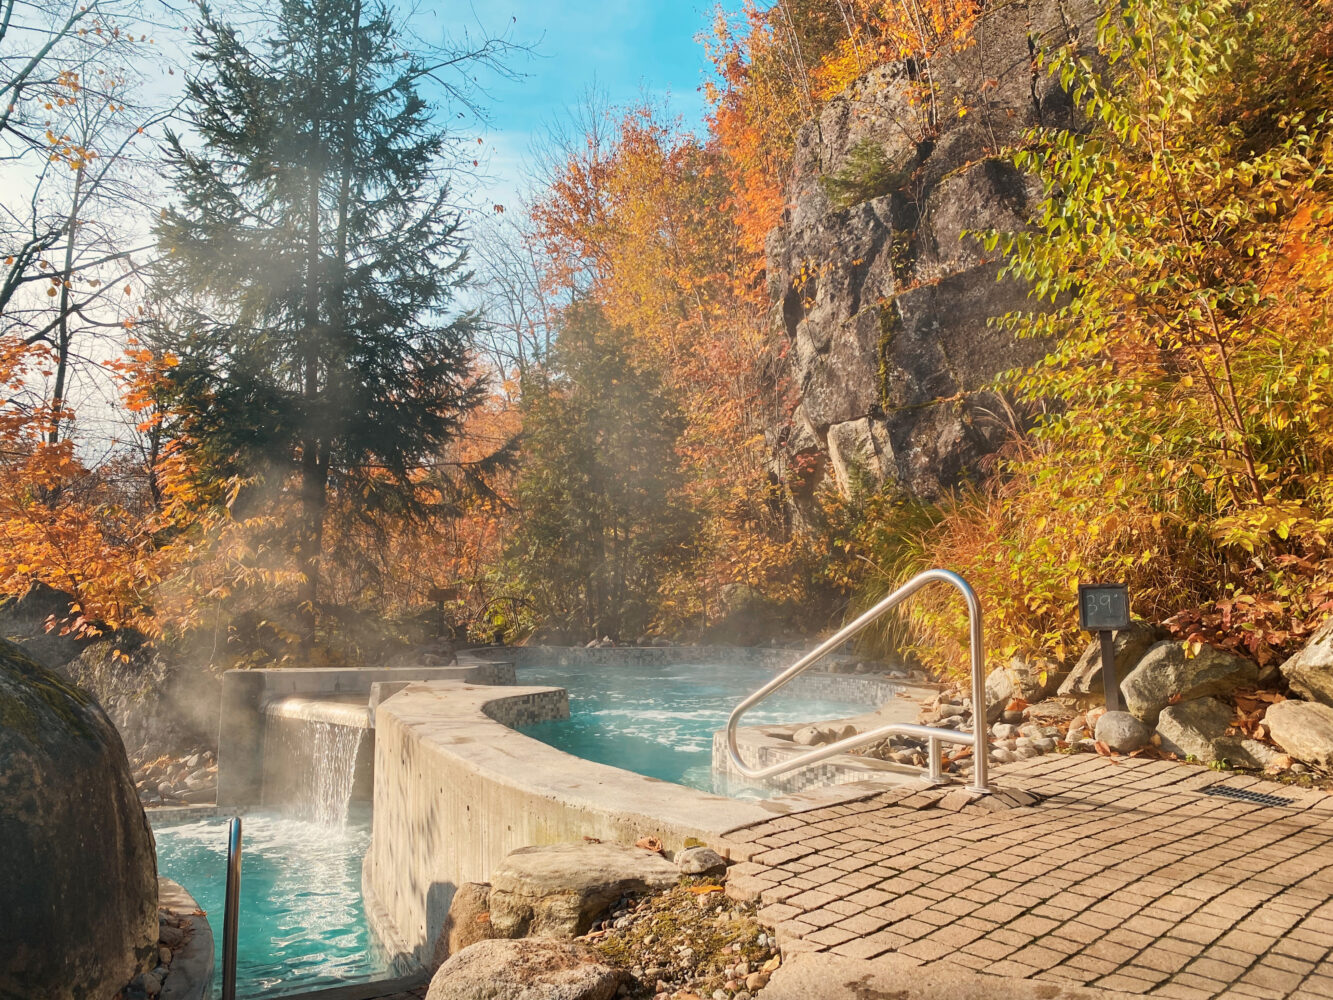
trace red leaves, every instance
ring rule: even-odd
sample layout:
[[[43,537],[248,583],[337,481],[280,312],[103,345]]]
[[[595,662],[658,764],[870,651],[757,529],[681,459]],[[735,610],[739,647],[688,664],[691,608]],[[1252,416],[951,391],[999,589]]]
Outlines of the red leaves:
[[[1283,695],[1275,691],[1237,691],[1234,696],[1236,707],[1236,715],[1230,727],[1238,734],[1252,738],[1263,739],[1267,737],[1266,729],[1262,726],[1262,721],[1269,706],[1286,699]]]

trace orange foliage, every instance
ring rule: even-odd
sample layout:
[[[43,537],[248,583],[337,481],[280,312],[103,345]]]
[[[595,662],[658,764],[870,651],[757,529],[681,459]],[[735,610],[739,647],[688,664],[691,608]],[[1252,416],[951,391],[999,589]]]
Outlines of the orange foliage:
[[[181,443],[167,449],[155,471],[161,505],[155,509],[147,497],[147,473],[124,456],[91,470],[77,455],[72,438],[50,443],[54,414],[47,403],[23,404],[25,381],[49,363],[49,350],[10,338],[0,343],[0,387],[10,401],[0,408],[0,594],[22,595],[37,581],[74,596],[69,619],[50,624],[66,632],[96,634],[105,628],[137,627],[149,633],[158,632],[164,619],[150,610],[153,589],[177,565],[183,546],[159,543],[157,532],[200,519],[200,506],[185,468]],[[133,346],[124,359],[111,365],[124,385],[124,403],[131,412],[143,413],[165,362]],[[63,424],[72,418],[67,404],[60,413]]]
[[[730,182],[718,152],[641,107],[624,114],[607,149],[572,154],[532,214],[555,281],[588,274],[592,293],[613,323],[631,328],[644,355],[660,370],[687,418],[687,427],[678,444],[691,505],[706,516],[697,561],[664,585],[667,613],[681,619],[697,615],[712,591],[731,583],[746,583],[778,596],[792,596],[791,550],[764,466],[762,364],[766,350],[762,301],[750,277],[757,266],[732,217],[718,208],[730,204]]]

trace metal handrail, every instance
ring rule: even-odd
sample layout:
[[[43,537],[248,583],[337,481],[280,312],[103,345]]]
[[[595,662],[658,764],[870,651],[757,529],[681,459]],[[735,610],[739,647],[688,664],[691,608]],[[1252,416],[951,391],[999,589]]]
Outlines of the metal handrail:
[[[726,728],[728,753],[732,766],[745,778],[762,779],[817,762],[890,735],[910,735],[927,741],[928,781],[939,784],[943,779],[939,744],[948,743],[973,747],[973,783],[968,790],[981,794],[988,794],[985,682],[982,613],[977,595],[961,576],[945,569],[931,569],[917,575],[739,703],[729,716]],[[737,740],[737,725],[742,715],[837,647],[922,588],[934,582],[948,583],[960,591],[966,601],[969,615],[973,732],[968,733],[937,727],[900,723],[890,724],[816,748],[799,756],[761,768],[751,768],[741,758]]]
[[[240,816],[231,818],[229,827],[222,951],[222,1000],[235,1000],[236,984],[238,920],[241,874],[242,822]]]

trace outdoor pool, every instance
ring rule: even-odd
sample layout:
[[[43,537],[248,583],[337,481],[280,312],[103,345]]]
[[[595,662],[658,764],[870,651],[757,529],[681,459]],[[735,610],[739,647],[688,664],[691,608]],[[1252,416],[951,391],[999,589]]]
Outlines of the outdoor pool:
[[[519,671],[520,684],[561,686],[569,692],[570,719],[541,722],[520,727],[521,732],[575,756],[709,792],[749,796],[769,793],[736,787],[735,780],[714,773],[712,766],[713,733],[723,728],[731,710],[743,698],[776,675],[773,669],[759,666],[704,663],[526,666]],[[815,698],[799,693],[800,678],[743,717],[743,726],[824,720],[859,715],[880,707],[868,698]]]
[[[369,815],[355,815],[343,826],[318,824],[271,813],[254,813],[243,816],[243,853],[236,995],[245,998],[271,997],[340,984],[371,981],[389,977],[388,963],[375,944],[364,916],[361,892],[361,861],[370,840]],[[228,818],[210,819],[155,828],[159,871],[184,886],[208,914],[216,944],[216,983],[220,981]]]

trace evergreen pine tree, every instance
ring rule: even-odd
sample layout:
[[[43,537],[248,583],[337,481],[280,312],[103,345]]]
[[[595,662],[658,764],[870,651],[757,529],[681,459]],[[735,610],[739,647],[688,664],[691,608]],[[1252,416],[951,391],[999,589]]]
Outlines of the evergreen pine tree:
[[[477,318],[448,309],[467,276],[458,211],[451,207],[445,137],[418,88],[438,68],[405,51],[387,7],[354,0],[279,0],[272,39],[254,46],[205,7],[197,34],[200,71],[188,86],[188,109],[197,138],[169,137],[168,155],[177,198],[156,229],[165,256],[159,290],[177,302],[191,302],[170,345],[181,359],[176,378],[185,432],[216,468],[266,480],[269,496],[278,490],[295,517],[289,545],[305,581],[299,597],[310,628],[319,594],[323,530],[332,495],[342,509],[363,517],[423,515],[444,496],[420,467],[457,434],[463,414],[481,398],[467,355]]]

